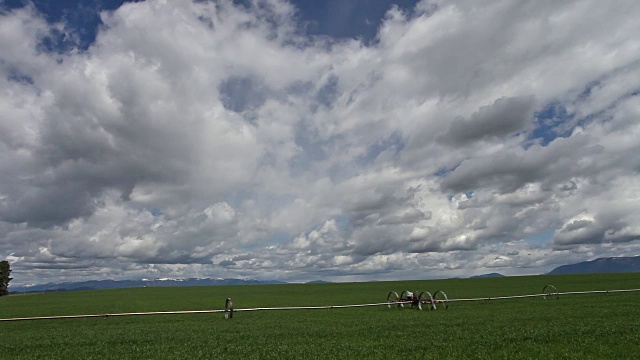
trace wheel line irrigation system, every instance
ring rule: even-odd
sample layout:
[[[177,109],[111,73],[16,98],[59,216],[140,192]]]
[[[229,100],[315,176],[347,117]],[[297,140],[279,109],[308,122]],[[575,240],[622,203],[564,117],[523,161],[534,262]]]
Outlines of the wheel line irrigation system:
[[[226,298],[224,309],[206,310],[198,310],[143,312],[114,313],[110,314],[93,314],[71,315],[28,317],[6,318],[0,318],[0,322],[17,321],[86,318],[103,318],[127,316],[152,315],[191,314],[218,313],[224,313],[227,319],[232,318],[234,313],[241,312],[279,310],[302,310],[335,309],[354,308],[378,306],[398,307],[403,308],[406,304],[423,310],[424,304],[429,309],[435,310],[438,304],[448,310],[449,303],[458,302],[481,301],[516,299],[539,297],[545,299],[554,297],[558,299],[560,295],[597,294],[632,292],[640,291],[640,289],[602,290],[558,292],[554,285],[547,285],[543,288],[542,293],[522,295],[487,297],[471,298],[449,299],[443,291],[439,290],[432,295],[427,291],[423,292],[416,296],[414,292],[403,291],[400,296],[394,291],[390,292],[386,302],[346,305],[310,306],[268,307],[246,308],[234,309],[232,298]]]

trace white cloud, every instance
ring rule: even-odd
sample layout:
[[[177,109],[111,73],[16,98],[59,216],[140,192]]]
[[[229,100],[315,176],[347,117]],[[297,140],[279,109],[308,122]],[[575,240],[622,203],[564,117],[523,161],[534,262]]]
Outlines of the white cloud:
[[[50,24],[32,7],[1,13],[0,32],[0,257],[11,257],[19,282],[48,281],[47,269],[60,268],[62,279],[81,277],[240,276],[297,280],[324,278],[337,280],[462,276],[497,270],[509,274],[539,273],[566,262],[602,256],[636,255],[640,238],[640,162],[639,87],[633,81],[640,68],[640,25],[635,17],[640,5],[632,0],[613,5],[586,1],[561,3],[494,1],[480,5],[474,1],[420,2],[412,13],[390,8],[373,43],[306,36],[296,22],[295,6],[280,0],[256,1],[245,7],[228,2],[150,1],[126,4],[114,11],[100,14],[105,25],[86,51],[45,52],[38,44],[55,29],[66,29],[64,24]],[[548,244],[530,244],[527,239],[539,233],[554,233]]]

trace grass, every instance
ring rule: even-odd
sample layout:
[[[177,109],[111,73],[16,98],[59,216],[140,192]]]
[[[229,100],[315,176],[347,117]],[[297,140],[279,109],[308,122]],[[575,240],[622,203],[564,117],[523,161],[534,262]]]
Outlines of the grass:
[[[196,359],[229,358],[266,359],[340,359],[357,357],[366,359],[401,358],[442,359],[604,359],[635,358],[640,352],[639,293],[629,293],[572,295],[546,301],[538,298],[451,303],[449,310],[423,311],[382,307],[346,309],[254,312],[236,313],[231,321],[221,314],[156,315],[130,317],[0,322],[0,359]],[[227,297],[232,297],[236,308],[288,306],[356,304],[383,301],[390,290],[445,290],[450,298],[465,298],[539,293],[545,284],[554,284],[560,292],[638,288],[640,274],[596,275],[546,276],[392,282],[175,288],[146,288],[21,295],[0,298],[0,318],[55,315],[157,311],[221,309]]]

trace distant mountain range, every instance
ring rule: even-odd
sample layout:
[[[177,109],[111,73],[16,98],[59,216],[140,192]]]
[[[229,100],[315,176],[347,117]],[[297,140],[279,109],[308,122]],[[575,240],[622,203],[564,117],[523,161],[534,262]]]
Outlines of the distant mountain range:
[[[549,272],[548,274],[574,274],[597,273],[607,273],[630,272],[640,272],[640,256],[636,256],[634,257],[620,257],[600,258],[593,260],[567,265],[563,265],[556,268]]]
[[[312,281],[306,282],[306,284],[323,284],[330,283],[330,282],[322,280],[316,280]]]
[[[166,278],[150,280],[146,279],[140,280],[96,280],[80,282],[73,282],[51,283],[27,286],[10,286],[9,291],[18,293],[89,290],[143,287],[170,287],[203,286],[240,285],[265,284],[286,284],[283,282],[274,280],[264,281],[253,279],[236,279],[232,278],[226,279],[197,278],[177,279]],[[598,273],[635,272],[640,272],[640,256],[633,257],[621,257],[599,258],[595,260],[560,266],[552,270],[547,274],[575,274]],[[489,273],[470,277],[474,278],[481,278],[500,277],[505,276],[498,273]],[[321,280],[315,280],[308,283],[326,283]]]
[[[489,273],[480,275],[472,276],[469,278],[488,278],[499,277],[503,277],[504,275],[497,273]]]
[[[158,279],[150,280],[146,279],[140,280],[97,280],[78,282],[49,283],[45,284],[28,286],[12,286],[8,289],[12,292],[24,293],[25,292],[42,292],[65,291],[88,290],[108,289],[142,287],[175,287],[198,286],[246,285],[255,284],[285,284],[282,282],[273,280],[269,281],[262,281],[254,279],[230,279],[192,278],[185,279]]]
[[[619,257],[599,258],[594,260],[581,262],[573,264],[563,265],[555,268],[546,274],[577,274],[602,273],[640,272],[640,256],[636,256],[634,257]],[[489,273],[480,275],[472,276],[469,278],[482,278],[501,277],[505,275],[497,273]]]

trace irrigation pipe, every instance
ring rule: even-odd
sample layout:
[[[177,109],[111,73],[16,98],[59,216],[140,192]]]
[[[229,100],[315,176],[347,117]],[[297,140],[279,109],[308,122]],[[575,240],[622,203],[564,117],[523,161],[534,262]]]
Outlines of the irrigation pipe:
[[[342,305],[320,306],[309,306],[287,307],[266,307],[254,308],[236,309],[232,312],[252,311],[275,310],[304,310],[327,309],[352,308],[362,307],[381,306],[385,306],[403,303],[404,304],[410,304],[410,301],[406,301],[402,302],[387,302],[364,304]]]
[[[71,315],[53,316],[29,317],[10,318],[0,319],[0,321],[14,321],[37,320],[69,319],[80,318],[96,318],[100,317],[103,318],[123,316],[152,315],[186,314],[207,313],[219,313],[227,311],[225,310],[197,310],[195,311],[169,311],[147,312],[140,312],[96,314]]]
[[[392,301],[364,304],[342,305],[316,306],[265,307],[248,308],[234,309],[231,299],[227,298],[225,305],[225,309],[184,311],[131,312],[125,313],[71,315],[51,316],[29,317],[7,318],[0,319],[0,322],[36,320],[71,319],[84,318],[104,318],[124,316],[155,315],[188,314],[221,313],[225,313],[227,318],[231,318],[234,312],[264,311],[277,310],[307,310],[330,309],[353,308],[379,306],[386,306],[406,304],[412,304],[414,301]],[[640,289],[623,289],[621,290],[603,290],[581,291],[559,292],[556,291],[544,293],[523,295],[453,299],[437,300],[436,303],[441,303],[471,301],[482,301],[539,297],[566,295],[605,293],[635,292],[640,291]],[[552,285],[547,285],[552,288],[555,289]]]
[[[633,292],[640,291],[640,289],[625,289],[621,290],[602,290],[582,291],[560,292],[555,291],[553,292],[534,294],[525,295],[503,296],[491,297],[469,298],[453,299],[449,299],[448,302],[478,301],[500,300],[507,299],[514,299],[536,297],[541,297],[567,295],[587,294],[604,293]]]
[[[253,308],[235,309],[231,308],[214,310],[179,311],[138,312],[120,313],[93,314],[71,315],[52,316],[30,317],[8,318],[0,319],[0,321],[15,321],[38,320],[71,319],[84,318],[104,318],[124,316],[153,315],[189,314],[218,313],[224,313],[229,314],[228,318],[232,317],[231,313],[240,312],[278,310],[302,310],[325,309],[352,308],[374,306],[385,306],[391,304],[386,302],[381,303],[364,304],[342,305],[320,306],[279,307],[267,307]],[[406,304],[411,302],[402,302]],[[228,301],[225,306],[229,305]]]

